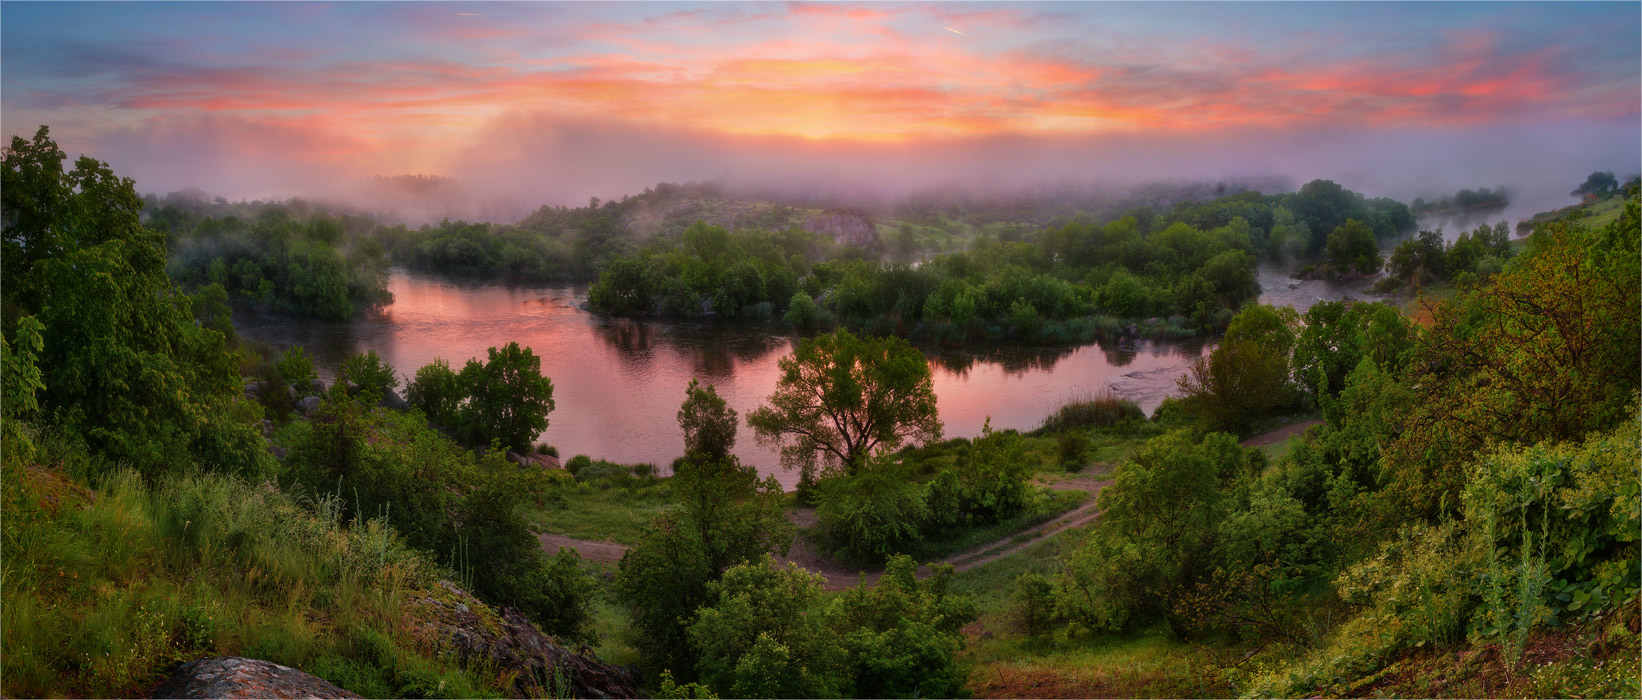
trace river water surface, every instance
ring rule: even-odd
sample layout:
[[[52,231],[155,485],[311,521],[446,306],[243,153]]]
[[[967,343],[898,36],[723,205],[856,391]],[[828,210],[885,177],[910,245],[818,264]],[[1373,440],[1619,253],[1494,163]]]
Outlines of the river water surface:
[[[796,339],[780,323],[613,319],[581,310],[586,286],[525,286],[460,281],[395,269],[388,284],[395,301],[348,322],[334,323],[243,310],[235,316],[240,334],[279,347],[302,344],[313,354],[321,377],[329,383],[338,364],[352,351],[375,350],[403,376],[440,357],[459,370],[469,357],[484,357],[487,348],[516,340],[542,357],[542,372],[553,381],[556,408],[540,441],[557,446],[563,458],[580,453],[620,462],[649,462],[665,468],[683,449],[675,416],[692,376],[712,385],[742,416],[763,403],[778,381],[778,360],[792,351]],[[947,436],[976,436],[989,416],[995,428],[1033,429],[1059,405],[1109,388],[1150,412],[1175,391],[1176,381],[1206,348],[1204,342],[1143,342],[1132,353],[1101,344],[1045,348],[995,346],[949,350],[928,347],[940,414]],[[743,421],[735,453],[791,487],[798,477],[781,469],[774,449],[758,445]]]

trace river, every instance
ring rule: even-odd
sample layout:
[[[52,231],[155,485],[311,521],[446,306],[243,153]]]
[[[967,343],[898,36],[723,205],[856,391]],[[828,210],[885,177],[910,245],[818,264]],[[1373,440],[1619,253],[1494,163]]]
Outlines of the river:
[[[770,322],[613,319],[581,310],[586,286],[523,286],[465,281],[395,269],[388,284],[395,301],[347,322],[329,322],[244,310],[234,320],[241,335],[279,347],[301,344],[313,354],[320,376],[329,383],[339,362],[351,352],[374,349],[403,376],[440,357],[456,368],[492,347],[516,340],[542,357],[542,372],[553,381],[556,408],[540,441],[557,446],[563,458],[580,453],[625,463],[649,462],[665,468],[683,449],[675,416],[692,376],[712,385],[742,415],[762,404],[777,382],[779,359],[793,350],[795,339],[783,325]],[[947,436],[976,436],[989,416],[995,428],[1033,429],[1060,404],[1109,388],[1153,412],[1204,349],[1204,342],[1143,342],[1132,353],[1099,344],[1044,348],[995,345],[955,350],[928,348],[940,415]],[[758,444],[743,422],[735,452],[743,459],[791,487],[798,477],[779,468],[775,450]]]

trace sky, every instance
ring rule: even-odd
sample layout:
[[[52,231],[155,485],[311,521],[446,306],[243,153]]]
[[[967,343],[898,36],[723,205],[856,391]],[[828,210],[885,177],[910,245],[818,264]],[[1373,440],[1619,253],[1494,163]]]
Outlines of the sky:
[[[148,193],[193,186],[231,197],[338,193],[372,174],[435,174],[455,177],[476,192],[537,203],[570,204],[635,192],[654,182],[712,178],[760,186],[831,187],[892,194],[943,185],[986,187],[1147,178],[1321,177],[1393,197],[1498,184],[1565,192],[1592,170],[1642,170],[1642,4],[1634,3],[601,3],[26,3],[0,3],[0,122],[9,138],[48,124],[64,150],[104,159]]]

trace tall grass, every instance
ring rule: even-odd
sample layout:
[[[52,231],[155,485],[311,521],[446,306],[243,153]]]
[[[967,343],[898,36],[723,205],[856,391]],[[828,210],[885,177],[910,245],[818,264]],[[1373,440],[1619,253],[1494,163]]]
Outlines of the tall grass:
[[[323,500],[306,509],[271,487],[215,475],[174,477],[149,486],[133,471],[114,472],[93,489],[74,482],[61,468],[7,462],[4,472],[4,605],[0,612],[0,634],[6,642],[0,661],[0,694],[7,696],[60,696],[144,697],[182,661],[219,654],[244,655],[300,668],[365,696],[478,696],[499,694],[502,680],[482,667],[467,668],[438,653],[439,641],[415,637],[399,606],[407,595],[430,589],[440,572],[378,519],[348,529],[338,521],[336,504]]]
[[[1069,402],[1062,406],[1054,413],[1044,419],[1042,430],[1049,432],[1056,432],[1076,427],[1107,427],[1133,420],[1145,420],[1145,414],[1135,402],[1119,397],[1111,388],[1106,388],[1080,399]]]

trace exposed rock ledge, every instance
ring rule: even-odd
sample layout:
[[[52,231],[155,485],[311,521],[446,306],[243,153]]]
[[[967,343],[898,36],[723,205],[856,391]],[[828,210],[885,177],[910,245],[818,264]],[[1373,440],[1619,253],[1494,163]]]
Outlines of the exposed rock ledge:
[[[319,678],[295,669],[266,661],[235,657],[208,657],[182,664],[166,682],[154,691],[153,698],[269,698],[292,699],[300,698],[333,699],[360,697]]]
[[[569,650],[539,630],[517,610],[505,607],[494,610],[450,582],[441,581],[433,594],[412,597],[406,601],[407,611],[414,624],[424,626],[424,635],[447,643],[464,661],[477,658],[513,675],[514,693],[522,697],[638,698],[634,670],[604,663]]]

